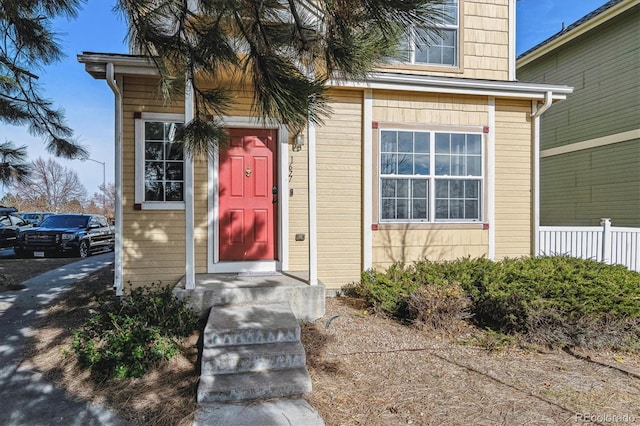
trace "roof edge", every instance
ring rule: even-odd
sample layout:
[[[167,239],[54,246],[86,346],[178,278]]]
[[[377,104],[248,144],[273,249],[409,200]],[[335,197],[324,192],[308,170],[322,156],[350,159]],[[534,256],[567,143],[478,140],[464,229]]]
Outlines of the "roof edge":
[[[624,0],[605,9],[601,12],[583,22],[580,22],[596,11],[594,11],[570,25],[564,30],[550,37],[529,50],[518,57],[516,63],[516,68],[521,67],[556,49],[599,26],[618,16],[624,12],[640,4],[640,0],[632,0],[624,1]]]

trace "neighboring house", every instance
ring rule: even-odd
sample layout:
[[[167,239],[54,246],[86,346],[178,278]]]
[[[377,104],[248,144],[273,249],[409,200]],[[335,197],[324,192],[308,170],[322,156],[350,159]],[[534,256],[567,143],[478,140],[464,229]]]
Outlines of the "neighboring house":
[[[517,60],[517,75],[520,80],[561,83],[574,87],[574,92],[567,101],[561,103],[541,117],[541,225],[599,225],[601,218],[611,218],[615,226],[640,227],[640,0],[615,0],[609,2],[523,54]]]
[[[572,91],[569,86],[518,82],[515,78],[515,0],[449,0],[452,19],[445,42],[426,50],[417,46],[404,61],[385,65],[364,82],[333,81],[329,104],[334,111],[321,127],[308,127],[304,135],[291,135],[281,123],[260,124],[250,113],[251,93],[237,88],[237,103],[232,115],[224,118],[231,132],[231,148],[212,159],[190,159],[171,149],[171,133],[185,121],[185,104],[181,99],[168,107],[157,99],[155,69],[145,57],[118,54],[84,53],[78,59],[94,78],[105,79],[116,95],[116,223],[120,237],[116,251],[116,287],[121,291],[124,282],[141,285],[155,281],[176,282],[185,276],[186,287],[194,287],[197,274],[254,271],[308,274],[310,285],[321,283],[332,289],[359,279],[362,270],[421,259],[448,260],[464,256],[497,258],[532,255],[535,245],[533,230],[537,222],[536,124],[540,113]]]

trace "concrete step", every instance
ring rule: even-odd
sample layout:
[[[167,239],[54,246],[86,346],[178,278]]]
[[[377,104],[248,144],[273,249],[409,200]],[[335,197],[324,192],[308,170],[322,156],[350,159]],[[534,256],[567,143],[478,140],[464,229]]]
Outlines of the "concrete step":
[[[253,344],[249,345],[225,346],[210,348],[204,348],[202,352],[201,375],[228,374],[242,372],[252,372],[305,367],[306,359],[304,348],[300,342],[281,342],[257,345]]]
[[[249,400],[292,396],[310,392],[312,387],[311,379],[306,368],[302,368],[244,373],[201,376],[197,393],[197,400],[199,404],[215,402],[242,401]]]
[[[224,346],[257,344],[281,342],[294,342],[300,340],[300,327],[288,304],[284,303],[273,303],[275,304],[216,306],[211,308],[206,326],[204,331],[203,344],[205,348]]]
[[[289,426],[293,425],[316,426],[324,426],[324,421],[315,409],[305,399],[283,399],[258,402],[252,401],[244,403],[214,403],[202,405],[195,418],[193,426],[221,425],[228,426],[260,426],[264,425],[275,426]]]

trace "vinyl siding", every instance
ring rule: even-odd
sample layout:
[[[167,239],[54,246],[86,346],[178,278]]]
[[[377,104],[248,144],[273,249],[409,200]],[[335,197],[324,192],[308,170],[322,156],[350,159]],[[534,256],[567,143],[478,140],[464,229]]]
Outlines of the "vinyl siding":
[[[636,6],[626,13],[566,44],[545,55],[537,60],[518,69],[518,80],[570,85],[574,87],[574,93],[569,95],[568,99],[555,105],[541,117],[541,132],[542,150],[640,128],[640,79],[638,73],[640,66],[640,34],[638,30],[640,23],[640,6]]]
[[[362,168],[362,91],[331,91],[329,105],[333,111],[331,116],[326,121],[326,125],[317,128],[317,191],[318,277],[329,288],[339,287],[349,282],[359,279],[362,266]]]
[[[495,227],[495,254],[496,258],[527,256],[532,254],[532,234],[533,230],[532,213],[533,209],[532,196],[532,154],[531,135],[532,127],[530,115],[531,111],[531,103],[527,101],[518,101],[496,100],[496,109],[495,210],[495,224],[490,225]]]
[[[640,23],[640,5],[631,9],[519,69],[518,76],[521,80],[555,83],[564,83],[574,86],[574,93],[545,113],[541,119],[541,144],[543,150],[578,143],[640,129],[640,34],[638,30]],[[602,217],[611,218],[614,225],[625,226],[640,226],[640,141],[636,139],[584,150],[541,158],[541,225],[597,225]]]
[[[123,195],[123,282],[135,286],[147,285],[160,282],[165,284],[177,282],[185,273],[185,240],[184,211],[134,211],[135,187],[134,172],[135,150],[135,126],[134,113],[141,112],[183,113],[182,99],[166,106],[157,91],[157,80],[138,77],[125,77],[123,81]]]
[[[636,140],[549,157],[541,159],[541,225],[578,225],[589,226],[598,225],[603,217],[612,218],[614,225],[640,227],[640,140]]]

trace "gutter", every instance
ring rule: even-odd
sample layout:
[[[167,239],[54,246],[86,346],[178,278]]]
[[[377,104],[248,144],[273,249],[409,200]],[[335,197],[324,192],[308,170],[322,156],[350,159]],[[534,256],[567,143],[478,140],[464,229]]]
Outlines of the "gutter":
[[[115,197],[115,257],[114,286],[117,296],[123,296],[123,243],[122,239],[123,231],[122,187],[122,154],[123,156],[122,138],[122,93],[115,78],[115,68],[113,63],[110,62],[106,64],[106,81],[113,92],[115,97],[115,180],[115,188],[116,192]]]

